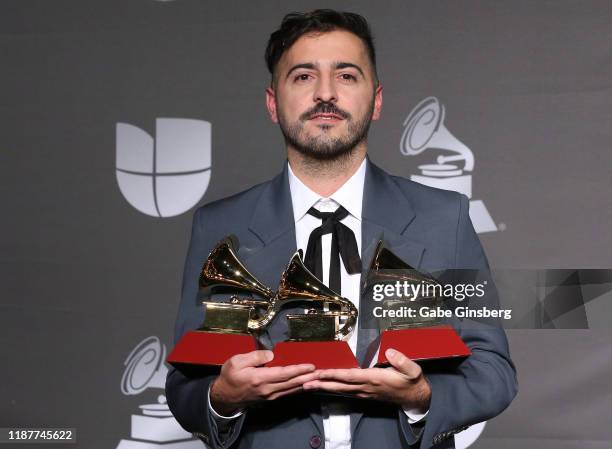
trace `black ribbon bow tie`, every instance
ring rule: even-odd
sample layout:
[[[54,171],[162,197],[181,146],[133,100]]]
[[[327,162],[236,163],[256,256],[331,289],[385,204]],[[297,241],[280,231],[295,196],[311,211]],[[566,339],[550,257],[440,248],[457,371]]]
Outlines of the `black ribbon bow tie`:
[[[321,212],[312,206],[307,213],[322,220],[322,225],[312,231],[309,237],[305,259],[305,265],[318,279],[323,279],[322,247],[321,236],[332,233],[330,265],[329,287],[337,293],[341,293],[340,255],[346,270],[348,274],[361,273],[361,262],[354,232],[340,221],[349,215],[347,210],[340,206],[335,212]]]

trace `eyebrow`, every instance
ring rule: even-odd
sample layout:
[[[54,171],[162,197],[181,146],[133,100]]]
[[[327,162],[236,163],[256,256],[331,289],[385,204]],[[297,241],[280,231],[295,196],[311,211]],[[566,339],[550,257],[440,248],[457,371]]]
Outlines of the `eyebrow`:
[[[346,62],[335,62],[334,65],[334,70],[342,69],[347,68],[355,68],[365,79],[365,75],[362,69],[357,65],[352,63]],[[286,80],[290,76],[293,71],[300,69],[317,69],[319,65],[314,63],[300,63],[302,64],[297,64],[292,67],[288,72],[286,76]]]
[[[287,72],[286,79],[290,76],[293,71],[300,69],[316,69],[317,67],[318,66],[313,63],[303,63],[295,65]]]
[[[356,69],[365,79],[365,75],[361,68],[357,65],[352,63],[346,62],[339,62],[335,64],[335,69],[353,68]]]

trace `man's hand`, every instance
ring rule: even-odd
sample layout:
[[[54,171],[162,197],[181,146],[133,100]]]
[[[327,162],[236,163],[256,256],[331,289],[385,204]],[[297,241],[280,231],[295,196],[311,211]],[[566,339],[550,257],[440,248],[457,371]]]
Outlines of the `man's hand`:
[[[319,371],[318,380],[312,380],[304,384],[304,390],[320,390],[333,392],[354,394],[358,397],[390,402],[394,403],[424,412],[428,410],[431,397],[431,390],[428,382],[424,375],[420,366],[401,353],[392,349],[388,349],[385,354],[392,367],[387,368],[351,369],[332,369]]]
[[[317,374],[314,365],[306,364],[269,368],[261,366],[273,359],[273,351],[263,350],[258,350],[243,354],[235,355],[222,365],[220,374],[213,382],[210,392],[210,398],[213,409],[223,415],[233,414],[238,410],[252,403],[264,400],[272,400],[302,390],[303,384],[316,378]]]

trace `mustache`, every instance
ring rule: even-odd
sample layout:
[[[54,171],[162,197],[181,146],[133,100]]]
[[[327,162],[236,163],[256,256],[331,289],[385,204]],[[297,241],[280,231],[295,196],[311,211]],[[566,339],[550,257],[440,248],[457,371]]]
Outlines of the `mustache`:
[[[337,107],[334,103],[328,102],[320,102],[300,116],[300,119],[304,121],[310,119],[313,115],[321,113],[326,114],[334,114],[339,116],[345,119],[351,118],[351,115],[347,112]]]

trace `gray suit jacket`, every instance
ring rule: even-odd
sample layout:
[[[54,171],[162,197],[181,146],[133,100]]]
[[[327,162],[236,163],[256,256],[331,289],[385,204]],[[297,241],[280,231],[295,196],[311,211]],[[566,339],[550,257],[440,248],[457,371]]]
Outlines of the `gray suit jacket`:
[[[426,374],[432,389],[430,409],[424,425],[410,426],[405,415],[397,406],[373,401],[350,400],[352,445],[354,449],[429,448],[454,448],[453,435],[468,426],[495,416],[507,407],[517,392],[516,372],[510,358],[506,337],[502,329],[473,330],[461,329],[460,334],[472,351],[472,355],[455,368]],[[469,218],[467,197],[457,193],[427,187],[399,177],[391,176],[368,160],[364,191],[362,222],[362,258],[364,267],[368,267],[377,241],[382,237],[390,249],[414,268],[429,271],[451,268],[489,269],[486,257]],[[236,195],[202,206],[194,215],[191,240],[184,273],[182,296],[175,328],[175,344],[186,331],[196,329],[203,321],[203,309],[198,304],[198,278],[201,267],[214,245],[227,234],[235,234],[240,240],[239,256],[252,273],[265,284],[275,288],[290,257],[296,250],[295,228],[286,166],[275,178]],[[179,423],[214,448],[247,448],[276,449],[317,447],[317,443],[324,439],[319,395],[298,394],[276,400],[249,410],[228,429],[219,429],[207,407],[207,390],[214,376],[188,376],[172,368],[167,376],[166,391],[169,406]],[[284,311],[267,332],[271,343],[284,340],[287,336],[285,316],[291,309]],[[377,336],[377,331],[370,331],[372,340]]]

